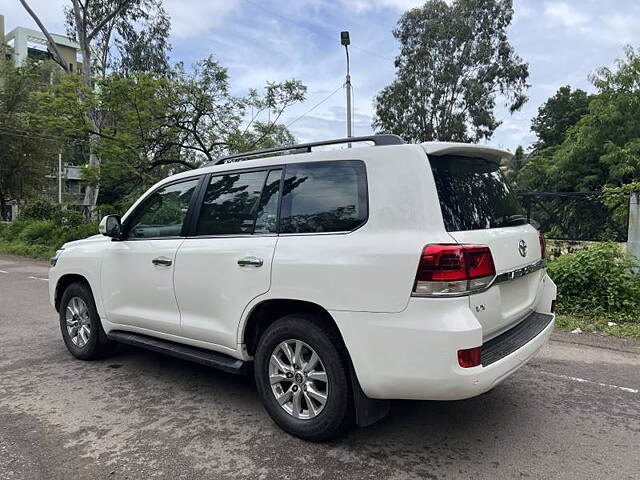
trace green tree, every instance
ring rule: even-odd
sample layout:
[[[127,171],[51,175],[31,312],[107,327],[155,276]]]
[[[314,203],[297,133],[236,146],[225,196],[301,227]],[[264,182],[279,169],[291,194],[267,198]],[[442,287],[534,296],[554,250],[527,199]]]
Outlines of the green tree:
[[[524,166],[525,166],[528,160],[529,155],[524,152],[523,146],[518,146],[515,151],[514,155],[504,163],[505,171],[505,175],[508,180],[517,188],[519,184],[520,175]]]
[[[41,95],[37,116],[41,125],[53,134],[83,139],[88,133],[98,136],[97,151],[102,161],[99,165],[90,165],[85,170],[85,179],[88,184],[101,184],[100,203],[114,206],[120,210],[129,204],[144,190],[160,179],[174,173],[198,167],[225,154],[295,142],[293,136],[279,121],[283,112],[291,105],[304,99],[306,87],[296,80],[267,84],[261,93],[253,89],[244,97],[231,95],[227,70],[209,58],[199,62],[189,73],[179,66],[168,76],[146,73],[134,73],[128,76],[112,73],[100,81],[95,92],[87,89],[80,96],[76,92],[83,87],[78,76],[66,76],[49,93]],[[80,113],[90,106],[103,112],[103,122],[99,131],[94,131],[91,123]]]
[[[53,75],[50,65],[27,62],[21,67],[14,67],[12,62],[4,60],[0,63],[0,212],[4,212],[4,206],[7,199],[27,199],[41,194],[46,180],[46,174],[50,172],[53,161],[60,148],[60,141],[45,135],[34,123],[30,113],[36,108],[37,102],[33,94],[48,89]]]
[[[500,124],[494,113],[498,96],[502,97],[511,112],[518,110],[526,101],[525,91],[527,87],[528,65],[521,60],[508,40],[506,30],[511,23],[513,15],[512,0],[456,0],[448,3],[442,0],[429,0],[423,6],[410,10],[403,14],[393,32],[402,47],[395,61],[396,79],[375,97],[375,118],[372,126],[378,131],[397,134],[409,141],[476,141],[483,138],[489,138]]]
[[[553,161],[556,172],[556,189],[560,191],[600,191],[605,185],[617,186],[640,181],[640,56],[629,46],[625,51],[625,57],[616,61],[615,68],[603,67],[590,78],[599,91],[590,101],[588,111],[567,133],[565,139],[553,156]]]
[[[532,119],[532,124],[531,129],[536,135],[538,139],[534,146],[535,150],[539,151],[544,149],[562,144],[569,128],[576,124],[588,111],[589,102],[591,97],[585,91],[578,89],[572,91],[571,87],[567,85],[559,88],[555,95],[549,98],[538,110],[537,116]]]
[[[169,20],[162,7],[162,0],[95,0],[91,1],[70,0],[70,6],[65,8],[69,35],[78,41],[82,58],[82,77],[84,84],[89,90],[93,89],[96,70],[104,77],[110,65],[114,63],[111,53],[113,44],[117,49],[120,57],[114,61],[124,72],[148,67],[152,71],[163,70],[167,65]],[[94,166],[101,162],[96,152],[98,135],[103,122],[101,110],[90,108],[81,113],[91,125],[88,141],[89,149],[88,164]],[[19,1],[34,20],[47,39],[52,58],[69,74],[73,69],[62,55],[47,28],[26,0]],[[84,205],[96,206],[99,189],[97,184],[86,187]]]

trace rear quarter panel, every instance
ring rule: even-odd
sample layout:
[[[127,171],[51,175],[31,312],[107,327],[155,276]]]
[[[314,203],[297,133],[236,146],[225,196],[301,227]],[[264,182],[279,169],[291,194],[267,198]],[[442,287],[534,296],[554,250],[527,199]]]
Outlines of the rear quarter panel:
[[[354,150],[346,157],[344,151],[337,151],[337,159],[356,159],[365,161],[368,182],[369,216],[365,224],[353,232],[341,234],[296,234],[280,236],[273,261],[272,284],[268,297],[299,299],[314,302],[329,310],[341,310],[383,312],[399,312],[406,308],[409,300],[421,251],[426,243],[451,242],[451,238],[444,230],[438,200],[426,155],[420,146],[405,145]],[[336,151],[321,157],[317,160],[327,160],[336,157]]]

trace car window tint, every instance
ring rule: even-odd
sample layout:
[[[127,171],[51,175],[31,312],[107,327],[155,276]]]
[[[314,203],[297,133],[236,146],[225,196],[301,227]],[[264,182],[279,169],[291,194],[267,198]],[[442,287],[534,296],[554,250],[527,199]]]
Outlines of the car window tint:
[[[363,224],[367,217],[366,173],[364,165],[361,161],[336,161],[294,165],[287,165],[283,189],[281,220],[281,233],[342,232],[352,230]]]
[[[204,199],[197,225],[196,234],[201,235],[252,234],[260,202],[261,194],[267,174],[266,170],[258,172],[236,173],[216,176],[212,177],[205,193]]]
[[[430,162],[438,194],[446,231],[459,231],[489,229],[521,225],[527,222],[519,203],[497,164],[480,158],[452,156],[430,156]]]
[[[254,234],[277,233],[277,213],[282,169],[277,170],[271,170],[268,175],[262,195],[254,230]]]
[[[128,226],[129,238],[151,238],[181,236],[183,224],[187,214],[190,200],[195,190],[198,180],[192,180],[186,182],[178,183],[162,188],[151,195],[141,208],[137,211]]]

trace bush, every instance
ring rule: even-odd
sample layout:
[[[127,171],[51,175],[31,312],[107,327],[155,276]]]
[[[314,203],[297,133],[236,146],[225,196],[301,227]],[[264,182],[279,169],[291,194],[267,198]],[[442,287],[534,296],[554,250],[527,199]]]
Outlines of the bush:
[[[82,224],[84,220],[82,213],[76,205],[59,204],[40,199],[29,202],[20,209],[19,219],[26,220],[30,220],[49,221],[54,222],[59,225],[71,225],[73,226]]]
[[[54,222],[48,221],[37,220],[28,222],[18,235],[17,238],[27,243],[38,244],[44,244],[51,243],[58,235],[59,228]]]
[[[631,268],[637,263],[637,259],[622,252],[615,244],[606,243],[584,250],[562,256],[548,263],[548,273],[558,286],[558,312],[563,313],[581,313],[592,314],[600,312],[640,312],[640,275],[636,275],[631,272]]]
[[[80,223],[69,222],[64,225],[57,221],[26,218],[22,214],[19,219],[12,223],[0,223],[0,253],[5,253],[43,259],[49,259],[64,243],[98,234],[97,223],[93,222],[89,223],[80,222]]]
[[[45,200],[40,199],[31,201],[20,208],[19,219],[30,220],[53,221],[60,210],[60,206]]]

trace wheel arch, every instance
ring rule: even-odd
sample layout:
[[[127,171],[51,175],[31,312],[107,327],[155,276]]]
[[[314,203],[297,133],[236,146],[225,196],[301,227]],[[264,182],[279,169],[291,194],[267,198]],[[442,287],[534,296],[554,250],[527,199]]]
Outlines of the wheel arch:
[[[346,349],[342,335],[335,321],[328,310],[318,304],[308,301],[292,299],[266,299],[254,306],[249,313],[243,327],[240,337],[240,343],[244,344],[248,355],[253,356],[255,352],[259,338],[270,325],[283,316],[294,313],[305,313],[314,314],[326,320],[325,327],[337,333],[342,343],[342,347]]]
[[[60,303],[64,292],[68,286],[74,283],[83,283],[87,285],[95,299],[94,293],[90,283],[86,277],[82,275],[74,273],[69,273],[61,276],[58,280],[56,284],[54,301],[55,303],[55,309],[59,312],[60,307]]]
[[[269,299],[263,301],[252,308],[244,324],[240,339],[245,346],[247,354],[253,356],[260,337],[272,323],[285,315],[293,313],[309,313],[314,314],[326,320],[325,327],[336,333],[347,358],[351,387],[351,393],[355,415],[356,424],[360,426],[368,426],[382,419],[389,412],[390,404],[389,400],[376,400],[368,398],[362,390],[349,353],[340,330],[335,320],[328,310],[318,304],[307,301],[288,299]]]

